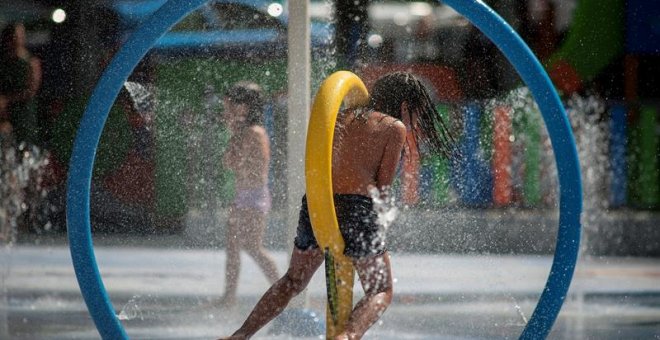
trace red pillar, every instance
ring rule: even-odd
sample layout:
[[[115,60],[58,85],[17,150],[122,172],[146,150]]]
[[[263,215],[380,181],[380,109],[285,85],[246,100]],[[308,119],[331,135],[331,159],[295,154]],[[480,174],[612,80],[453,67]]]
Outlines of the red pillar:
[[[512,200],[512,188],[511,169],[512,157],[510,136],[512,135],[511,118],[511,107],[497,106],[494,111],[493,144],[494,151],[492,160],[493,164],[494,179],[493,196],[493,202],[495,206],[505,206],[511,204]]]

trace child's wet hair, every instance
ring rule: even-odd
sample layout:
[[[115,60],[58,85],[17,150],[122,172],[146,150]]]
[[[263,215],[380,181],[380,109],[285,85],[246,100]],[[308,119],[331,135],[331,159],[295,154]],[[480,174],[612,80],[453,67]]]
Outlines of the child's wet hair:
[[[246,122],[247,126],[256,125],[261,125],[263,122],[263,110],[265,103],[263,92],[260,86],[254,82],[246,81],[240,81],[231,86],[224,94],[226,99],[235,104],[245,104],[248,108],[248,114],[246,118]]]
[[[407,72],[396,72],[385,75],[377,80],[371,90],[369,107],[374,110],[385,113],[402,121],[402,115],[401,104],[407,103],[409,117],[411,122],[413,121],[413,113],[417,113],[418,129],[413,130],[413,135],[418,142],[425,142],[432,153],[442,154],[450,158],[454,153],[455,141],[446,123],[436,109],[425,87],[417,77]]]

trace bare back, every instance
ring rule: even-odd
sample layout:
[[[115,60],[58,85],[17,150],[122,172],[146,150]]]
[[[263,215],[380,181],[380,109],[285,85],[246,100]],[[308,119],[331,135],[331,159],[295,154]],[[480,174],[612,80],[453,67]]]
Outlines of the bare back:
[[[402,122],[388,115],[379,112],[369,111],[356,115],[355,111],[343,111],[338,117],[334,136],[332,165],[333,191],[338,194],[359,194],[367,196],[369,187],[374,186],[380,190],[392,184],[400,158],[406,134],[406,128]]]
[[[234,172],[236,184],[236,188],[241,189],[259,188],[267,185],[268,177],[268,169],[270,158],[270,149],[268,137],[265,129],[261,126],[253,125],[245,130],[239,138],[234,138],[230,139],[227,152],[224,157],[224,165]]]

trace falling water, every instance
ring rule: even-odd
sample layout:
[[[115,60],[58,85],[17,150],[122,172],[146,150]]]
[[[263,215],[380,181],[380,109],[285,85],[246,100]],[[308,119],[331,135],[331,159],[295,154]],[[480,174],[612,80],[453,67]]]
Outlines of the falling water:
[[[520,305],[515,297],[511,296],[511,298],[514,304],[514,307],[520,318],[522,322],[522,325],[527,325],[528,321],[528,319],[525,315]]]
[[[39,231],[43,229],[47,231],[50,227],[50,222],[40,223],[40,208],[46,206],[42,204],[47,193],[41,187],[41,181],[45,167],[48,162],[46,156],[35,146],[22,143],[16,146],[11,135],[3,132],[0,136],[0,250],[3,254],[0,258],[0,338],[7,338],[9,329],[7,325],[8,291],[5,280],[10,276],[11,262],[11,249],[17,238],[19,227],[24,227]]]
[[[151,115],[154,111],[155,104],[154,91],[146,86],[136,82],[126,81],[123,86],[128,92],[132,100],[133,107],[136,111],[147,123],[145,127],[149,130],[152,119]]]
[[[142,298],[139,294],[131,298],[122,308],[118,314],[117,317],[119,320],[126,321],[137,319],[144,320],[144,316],[142,311],[140,307],[140,302]]]
[[[605,109],[604,101],[595,96],[582,97],[576,94],[567,100],[567,113],[570,119],[574,133],[581,166],[583,189],[583,227],[588,234],[594,234],[598,226],[597,220],[602,217],[603,212],[608,206],[608,175],[609,169],[607,123],[603,116]],[[583,254],[587,249],[589,240],[585,239],[582,246]]]
[[[380,192],[377,188],[373,187],[369,189],[369,193],[374,203],[374,209],[377,214],[377,223],[383,227],[385,234],[389,227],[396,219],[399,213],[398,206],[397,208],[394,196],[389,194]]]
[[[512,122],[519,130],[514,132],[510,139],[512,143],[512,163],[511,170],[513,185],[520,191],[524,191],[525,183],[524,175],[526,170],[525,158],[530,157],[524,153],[532,148],[540,148],[539,163],[540,175],[536,178],[540,196],[538,203],[534,204],[534,198],[527,198],[521,203],[525,206],[531,206],[536,205],[540,208],[555,208],[557,204],[557,195],[558,181],[557,170],[551,142],[546,128],[542,120],[539,108],[531,93],[527,87],[520,87],[508,93],[501,103],[510,106],[513,112]],[[539,135],[539,141],[535,141],[529,131],[534,128]],[[499,101],[489,104],[494,107]],[[534,144],[535,142],[541,145]]]
[[[511,164],[509,169],[512,191],[518,194],[513,203],[523,207],[533,208],[537,210],[557,209],[558,175],[552,145],[539,108],[530,90],[526,87],[520,87],[511,91],[502,98],[498,98],[487,103],[488,112],[494,112],[498,106],[510,107],[512,128],[509,139],[511,147]],[[528,324],[529,317],[515,296],[508,292],[509,297],[513,304],[512,308],[517,317],[514,325],[524,326]]]
[[[607,122],[604,118],[605,104],[602,99],[592,95],[585,97],[575,94],[566,100],[566,110],[575,138],[581,169],[584,194],[584,228],[597,228],[595,221],[608,206],[607,184],[609,167],[608,153]],[[546,172],[541,177],[540,189],[543,193],[543,202],[547,206],[556,206],[557,200],[557,172],[551,142],[545,128],[541,126],[541,167]],[[531,94],[527,88],[520,88],[511,92],[504,101],[510,105],[516,114],[539,115],[539,110]],[[520,134],[513,139],[514,150],[531,146],[526,144],[528,136]],[[521,167],[516,163],[521,163],[520,155],[514,155],[514,167]],[[540,120],[538,124],[544,124]],[[516,146],[519,143],[523,145]]]
[[[37,146],[20,143],[17,148],[10,144],[2,145],[0,152],[0,191],[1,195],[0,214],[0,242],[5,246],[10,246],[15,242],[18,230],[20,226],[35,230],[50,230],[51,224],[47,221],[40,223],[40,210],[47,192],[41,187],[45,169],[48,164],[48,157]]]
[[[580,258],[588,255],[590,247],[589,235],[598,235],[599,221],[608,207],[608,191],[609,171],[607,121],[604,116],[606,106],[603,100],[597,96],[593,95],[582,96],[575,94],[565,100],[566,112],[572,128],[576,143],[582,176],[583,192],[583,210],[582,221],[583,231],[581,239]],[[558,185],[556,165],[554,159],[552,146],[545,128],[541,128],[541,141],[542,145],[541,160],[541,167],[547,173],[540,176],[540,188],[543,197],[542,201],[545,206],[556,206]],[[509,104],[517,114],[538,114],[538,108],[527,87],[513,90],[504,101]],[[579,286],[574,286],[572,290],[572,300],[579,311],[579,315],[583,315],[584,301],[584,294]],[[528,137],[523,134],[516,136],[513,142],[513,150],[520,150],[530,147]],[[519,172],[523,161],[521,155],[514,153],[513,160],[514,175]],[[576,323],[572,332],[581,332],[582,326],[582,320],[574,320]],[[520,313],[520,309],[516,306],[516,310]],[[581,266],[582,261],[578,266],[578,271]]]
[[[576,141],[582,177],[583,191],[582,238],[579,257],[583,259],[590,254],[591,237],[598,234],[598,230],[600,225],[599,220],[604,219],[604,213],[608,207],[608,174],[610,169],[608,156],[609,152],[608,147],[607,121],[604,117],[606,106],[601,98],[591,95],[585,97],[575,94],[567,100],[566,110],[570,120]],[[580,285],[576,285],[573,290],[572,299],[578,311],[579,316],[573,320],[574,324],[572,334],[582,334],[584,330],[584,316],[585,312],[584,291]],[[584,270],[585,261],[580,261],[577,271]]]

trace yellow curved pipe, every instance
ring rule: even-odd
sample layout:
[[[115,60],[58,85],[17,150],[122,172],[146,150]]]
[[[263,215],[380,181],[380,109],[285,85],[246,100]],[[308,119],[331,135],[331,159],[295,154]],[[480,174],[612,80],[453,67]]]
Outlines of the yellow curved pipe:
[[[339,229],[334,206],[332,183],[332,153],[334,130],[337,116],[343,102],[346,108],[366,105],[369,99],[367,88],[358,76],[348,71],[338,71],[327,77],[321,85],[314,100],[307,133],[305,167],[307,202],[314,234],[320,247],[324,252],[325,256],[327,299],[326,336],[328,340],[343,330],[352,310],[353,267],[351,260],[343,254],[345,244]]]

